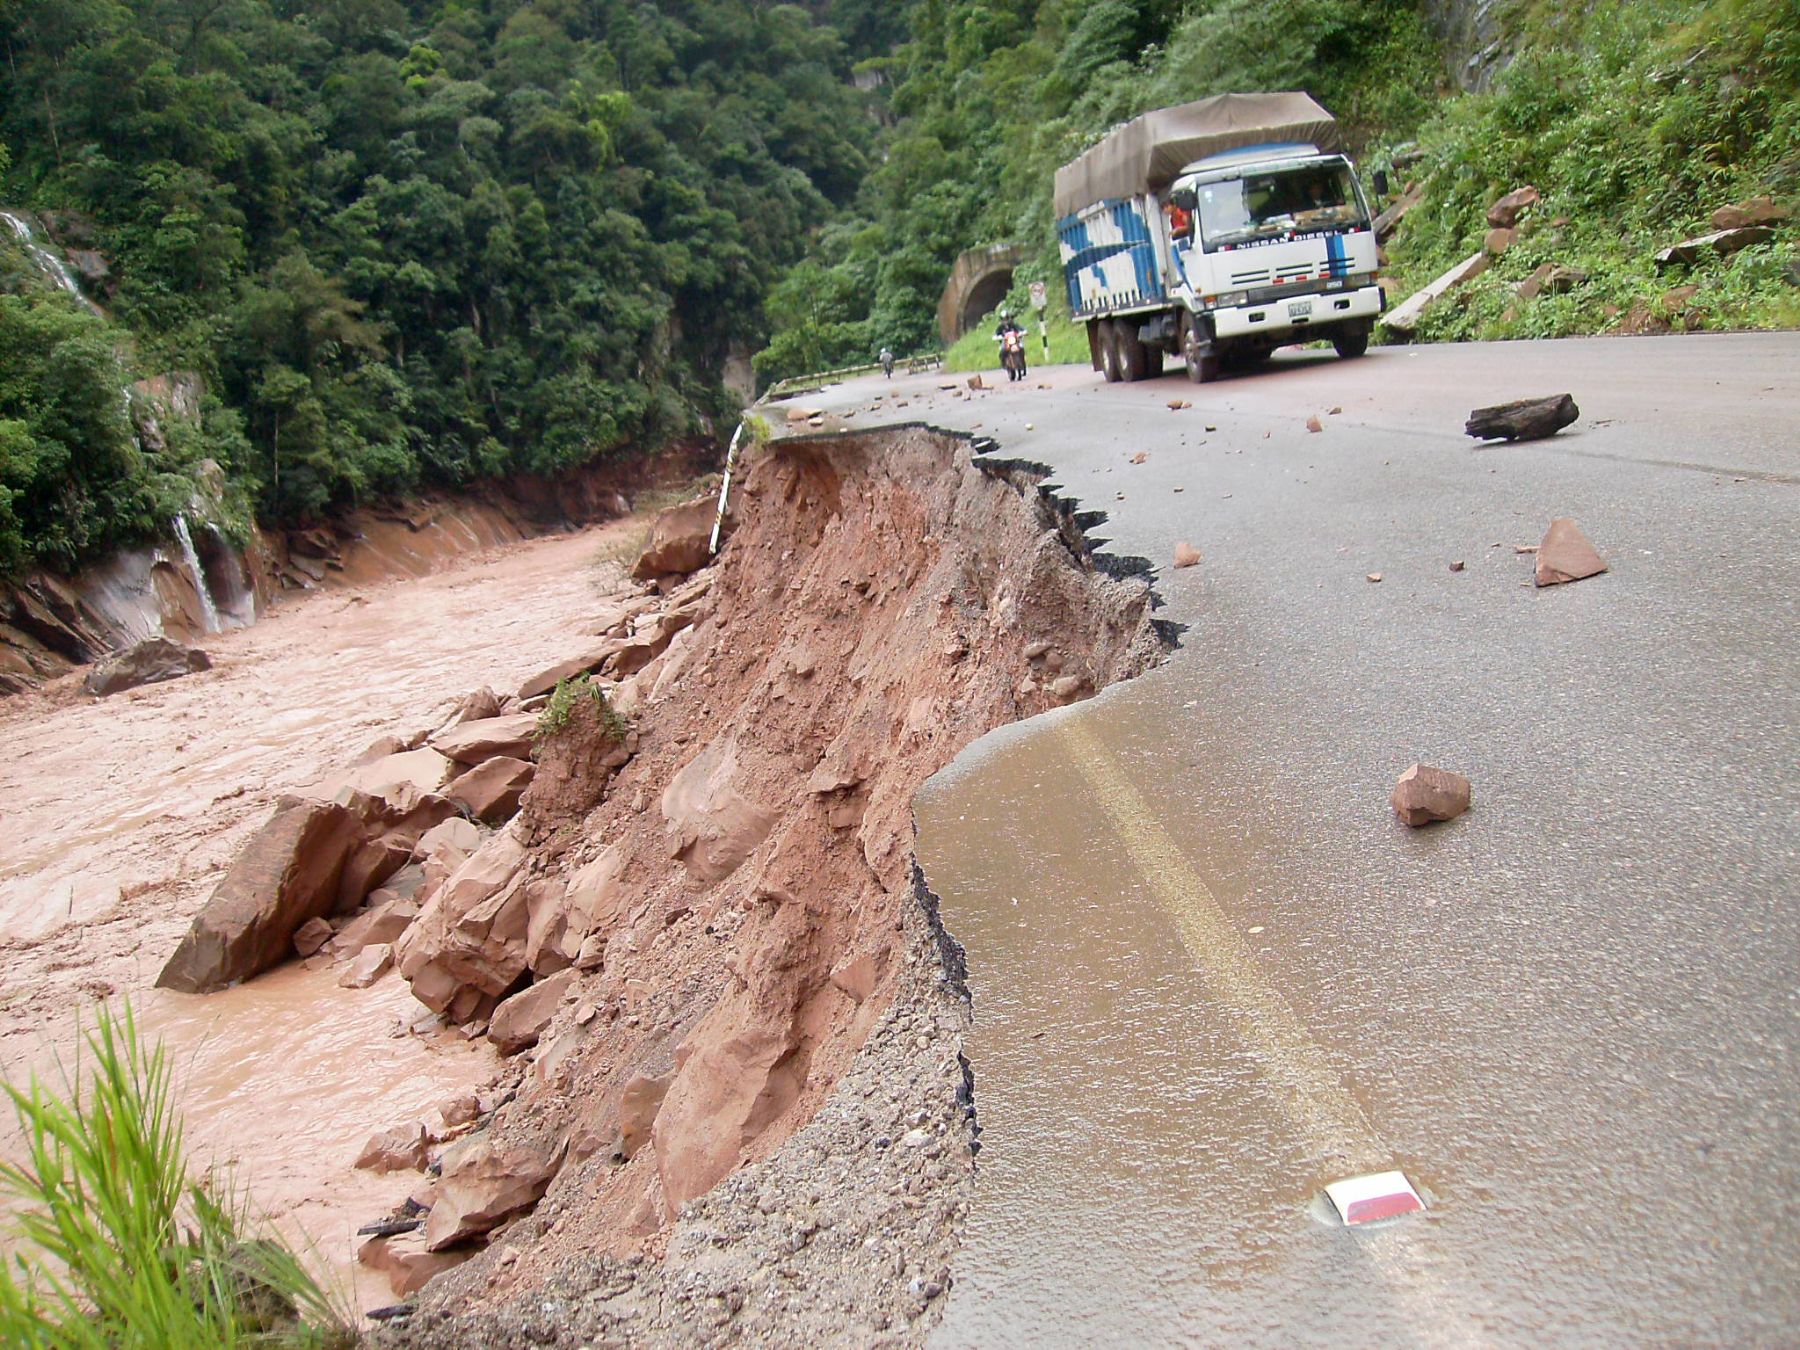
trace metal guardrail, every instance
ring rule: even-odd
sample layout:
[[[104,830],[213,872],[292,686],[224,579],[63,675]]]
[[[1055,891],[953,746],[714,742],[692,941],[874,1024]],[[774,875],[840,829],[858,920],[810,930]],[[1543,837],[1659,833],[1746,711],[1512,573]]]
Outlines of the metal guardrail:
[[[802,391],[836,381],[872,373],[882,368],[878,363],[865,364],[788,378],[773,385],[757,400],[758,404],[776,401]],[[942,368],[943,356],[936,353],[897,360],[895,368],[911,375]]]

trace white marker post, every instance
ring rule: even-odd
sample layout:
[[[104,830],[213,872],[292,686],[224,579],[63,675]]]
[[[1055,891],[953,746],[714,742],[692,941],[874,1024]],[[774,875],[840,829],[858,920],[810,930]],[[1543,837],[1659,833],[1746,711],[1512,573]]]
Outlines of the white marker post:
[[[728,508],[728,495],[739,444],[744,430],[744,422],[740,421],[730,442],[714,526],[710,537],[709,556],[717,555],[722,527]]]
[[[1043,281],[1033,281],[1029,286],[1031,303],[1038,312],[1042,353],[1042,364],[1048,364],[1049,354],[1046,311],[1047,307],[1047,289]]]

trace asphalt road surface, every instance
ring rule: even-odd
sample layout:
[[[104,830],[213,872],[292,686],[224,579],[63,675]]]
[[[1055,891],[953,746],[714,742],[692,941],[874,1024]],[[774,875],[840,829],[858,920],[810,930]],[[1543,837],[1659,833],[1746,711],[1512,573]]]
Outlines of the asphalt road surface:
[[[1160,672],[979,744],[921,795],[921,856],[972,966],[982,1183],[939,1344],[1790,1345],[1800,1341],[1800,885],[1800,576],[1800,335],[1778,334],[1384,349],[1354,362],[1306,351],[1204,388],[1181,377],[1108,387],[1091,371],[1062,367],[964,398],[929,377],[844,384],[800,401],[854,414],[851,427],[914,419],[994,437],[1108,520],[1109,550],[1149,558],[1184,647]],[[1353,1231],[1336,1225],[1319,1192],[1344,1174],[1403,1168],[1430,1205],[1428,1212]],[[1479,448],[1460,433],[1474,406],[1569,391],[1582,419],[1550,441]],[[1392,781],[1416,759],[1466,773],[1476,804],[1459,820],[1412,832],[1389,812]],[[1572,516],[1612,565],[1608,575],[1538,591],[1527,546],[1558,516]],[[1168,567],[1178,540],[1202,551],[1198,567]]]

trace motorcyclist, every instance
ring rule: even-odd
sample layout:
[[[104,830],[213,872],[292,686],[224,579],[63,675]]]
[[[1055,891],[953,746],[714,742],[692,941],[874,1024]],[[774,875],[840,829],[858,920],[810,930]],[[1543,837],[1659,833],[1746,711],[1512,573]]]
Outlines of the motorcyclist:
[[[1010,310],[1004,309],[1000,313],[1000,321],[995,331],[995,338],[1000,346],[1003,367],[1007,370],[1010,381],[1024,379],[1026,372],[1025,347],[1026,343],[1026,331],[1014,319]]]

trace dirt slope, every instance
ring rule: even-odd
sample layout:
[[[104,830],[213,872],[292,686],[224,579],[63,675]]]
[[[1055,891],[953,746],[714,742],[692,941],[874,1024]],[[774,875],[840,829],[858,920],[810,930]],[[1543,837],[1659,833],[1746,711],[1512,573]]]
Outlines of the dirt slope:
[[[552,887],[599,863],[618,879],[597,968],[580,974],[534,1053],[508,1061],[509,1099],[485,1125],[495,1148],[559,1159],[560,1169],[537,1210],[496,1233],[487,1251],[427,1286],[419,1313],[391,1334],[416,1345],[580,1344],[614,1334],[636,1343],[912,1337],[943,1288],[972,1172],[973,1124],[959,1042],[967,1011],[954,944],[940,932],[912,860],[911,799],[919,784],[985,731],[1137,674],[1161,655],[1143,576],[1104,576],[1027,466],[983,466],[962,440],[919,429],[774,443],[751,456],[734,534],[687,629],[616,697],[635,714],[638,753],[606,783],[598,805],[535,788],[513,830],[529,844],[532,884]]]

